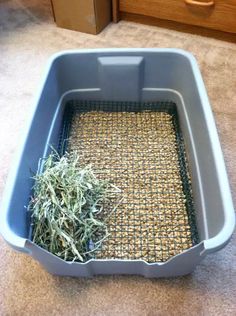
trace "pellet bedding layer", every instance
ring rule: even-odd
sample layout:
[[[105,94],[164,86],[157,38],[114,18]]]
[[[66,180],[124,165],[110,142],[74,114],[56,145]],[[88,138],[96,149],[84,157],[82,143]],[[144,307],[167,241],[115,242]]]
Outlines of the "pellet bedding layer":
[[[109,237],[104,241],[100,250],[95,253],[96,259],[142,259],[148,262],[162,262],[192,246],[191,232],[186,205],[186,200],[180,170],[177,141],[172,115],[166,112],[145,111],[141,112],[111,112],[94,111],[85,113],[76,113],[72,119],[70,135],[68,146],[68,151],[77,150],[81,155],[81,164],[92,164],[99,178],[108,179],[121,190],[122,201],[115,212],[109,217],[108,222]]]

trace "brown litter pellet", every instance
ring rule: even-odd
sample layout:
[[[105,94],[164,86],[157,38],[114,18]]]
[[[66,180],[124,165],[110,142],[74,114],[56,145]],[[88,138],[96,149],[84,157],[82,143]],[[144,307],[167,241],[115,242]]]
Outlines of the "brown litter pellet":
[[[185,202],[186,198],[183,191],[182,181],[179,164],[177,142],[171,114],[164,112],[88,112],[80,114],[75,114],[72,120],[71,132],[68,146],[68,150],[77,150],[81,155],[81,164],[87,164],[92,163],[94,169],[100,178],[110,179],[111,182],[121,189],[122,202],[117,209],[108,220],[108,228],[110,235],[104,242],[100,250],[96,252],[96,258],[142,259],[148,262],[157,262],[164,261],[192,246],[191,234]]]

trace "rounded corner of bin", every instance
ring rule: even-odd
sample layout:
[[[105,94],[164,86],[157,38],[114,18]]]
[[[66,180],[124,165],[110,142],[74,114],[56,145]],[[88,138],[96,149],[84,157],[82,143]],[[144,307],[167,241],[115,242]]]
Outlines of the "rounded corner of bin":
[[[18,235],[13,231],[8,219],[9,214],[8,210],[7,201],[8,191],[7,193],[5,189],[5,195],[2,200],[1,202],[0,223],[0,234],[7,244],[10,246],[14,249],[21,252],[28,253],[28,251],[26,248],[26,243],[27,239]]]
[[[8,223],[5,222],[0,225],[0,233],[2,237],[8,245],[14,249],[14,250],[19,251],[25,253],[29,253],[29,251],[26,247],[26,243],[27,239],[19,236],[14,233],[11,229]],[[1,219],[2,221],[2,218]]]
[[[195,63],[197,63],[196,56],[195,58],[194,54],[189,51],[179,48],[177,48],[173,49],[174,52],[187,58],[190,62]]]
[[[50,56],[48,60],[48,64],[52,64],[56,61],[61,58],[62,54],[62,52],[59,52],[55,53]]]
[[[220,232],[218,234],[211,238],[206,240],[204,240],[204,246],[205,250],[207,253],[211,253],[219,250],[226,246],[227,244],[230,240],[232,236],[235,229],[236,219],[236,215],[234,212],[234,210],[232,210],[231,214],[229,214],[228,218]]]
[[[56,52],[51,55],[48,60],[48,64],[49,66],[56,62],[57,60],[61,59],[64,55],[68,54],[68,51],[64,50],[61,51],[57,52]]]

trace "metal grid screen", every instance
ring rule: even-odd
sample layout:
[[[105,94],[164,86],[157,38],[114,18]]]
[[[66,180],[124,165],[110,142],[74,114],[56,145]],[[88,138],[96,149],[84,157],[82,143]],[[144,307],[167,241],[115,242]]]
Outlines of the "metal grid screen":
[[[61,152],[76,150],[81,154],[81,164],[87,164],[91,163],[98,177],[108,179],[114,184],[121,189],[122,201],[115,212],[110,216],[108,222],[109,236],[103,243],[101,248],[94,254],[95,258],[134,259],[142,259],[148,262],[162,262],[190,247],[198,242],[198,237],[195,220],[191,186],[187,165],[184,144],[179,126],[176,106],[173,102],[146,103],[124,102],[69,101],[66,106],[59,148]]]

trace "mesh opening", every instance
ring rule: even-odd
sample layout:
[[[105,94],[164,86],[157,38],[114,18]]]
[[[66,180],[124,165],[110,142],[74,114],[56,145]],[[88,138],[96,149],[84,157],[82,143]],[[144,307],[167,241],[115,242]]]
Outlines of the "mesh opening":
[[[93,254],[96,259],[142,259],[148,262],[163,262],[198,243],[199,239],[196,226],[194,206],[192,195],[191,184],[186,157],[184,142],[179,125],[176,105],[171,102],[150,102],[146,103],[126,102],[83,101],[73,100],[66,104],[61,134],[59,144],[59,151],[62,155],[65,151],[77,150],[81,155],[81,164],[91,163],[98,177],[108,179],[114,184],[121,189],[122,201],[115,212],[111,216],[108,221],[108,228],[110,235],[103,243],[101,248]]]

